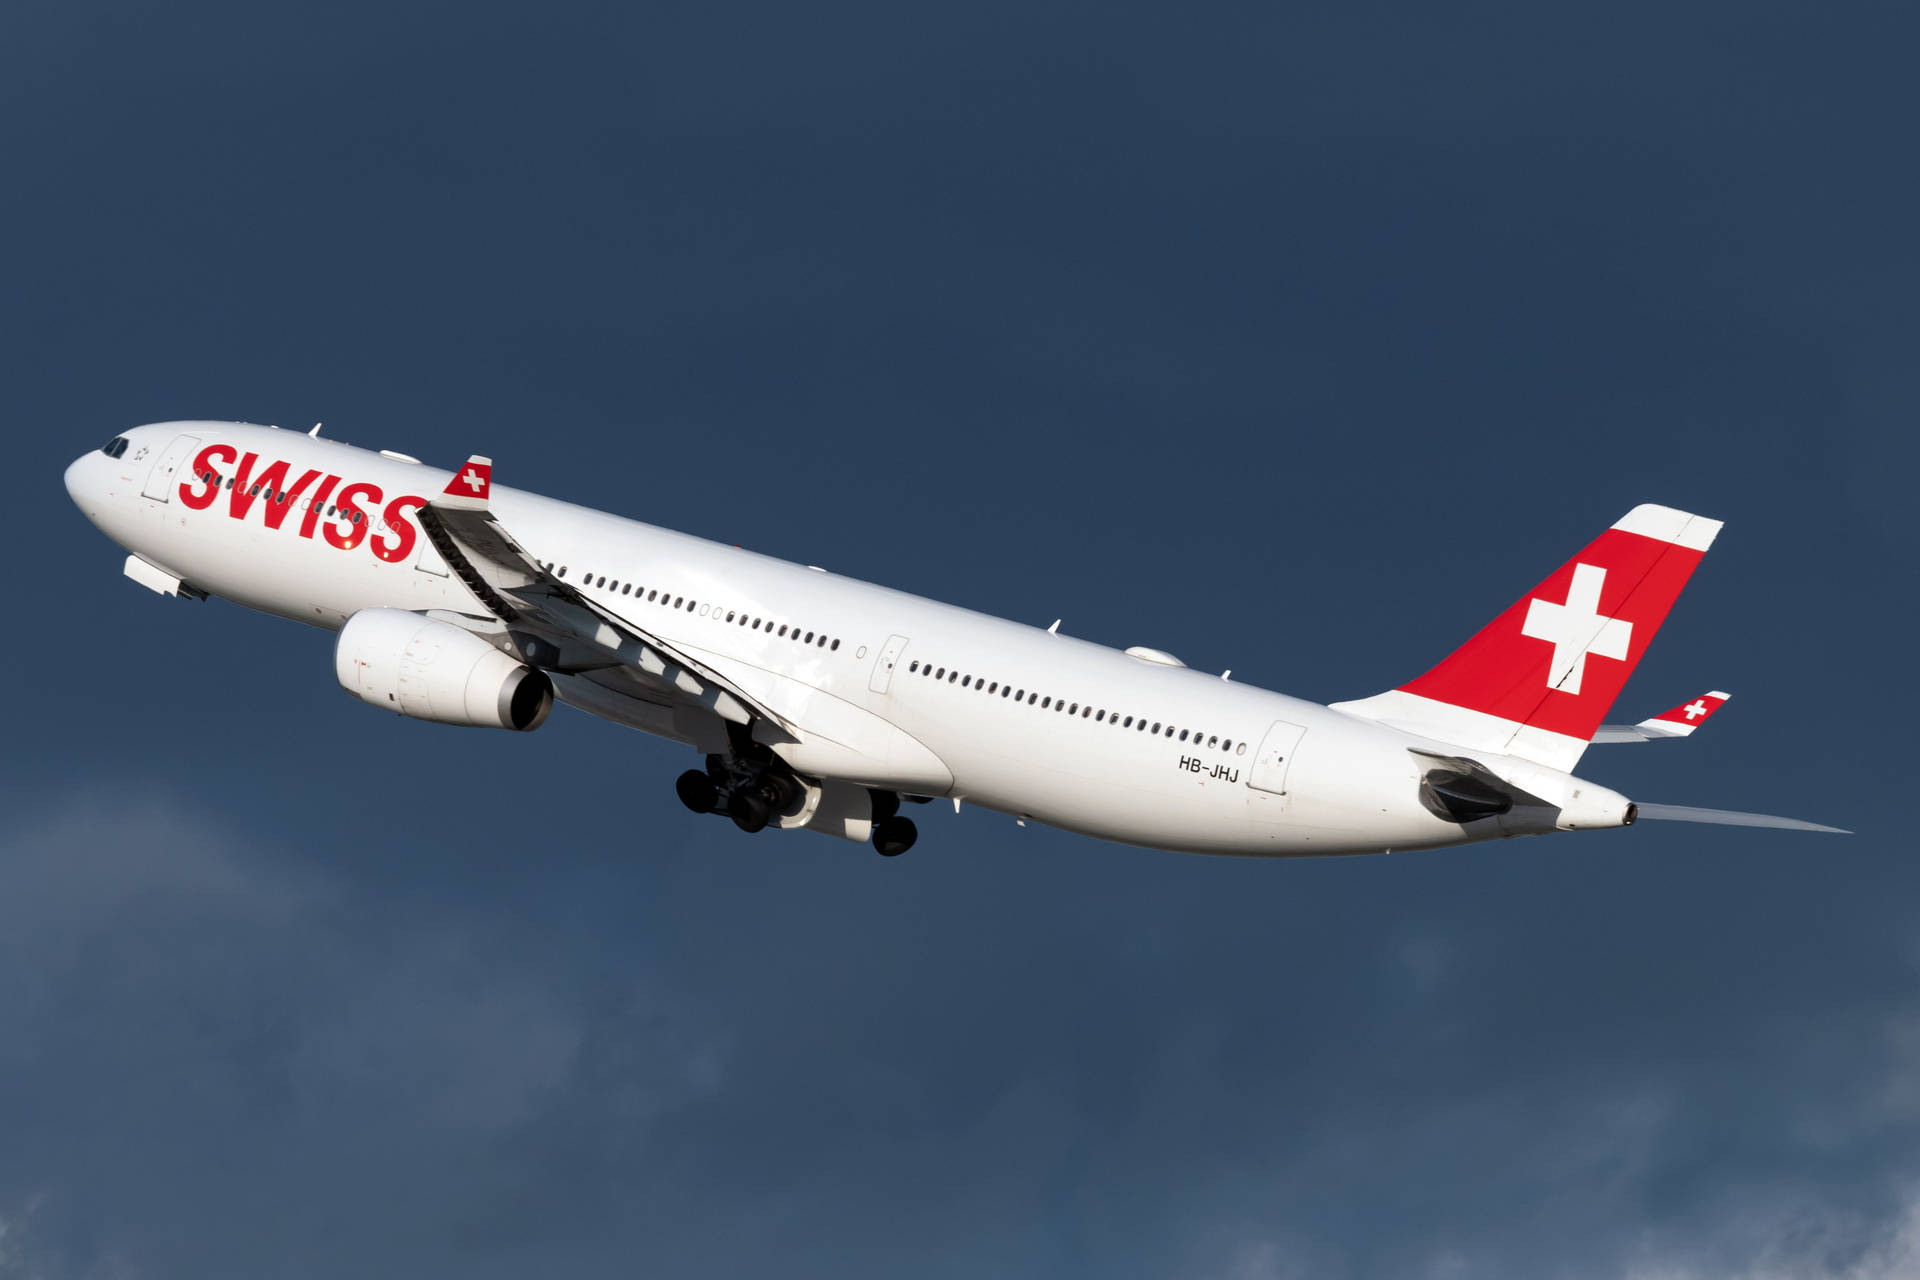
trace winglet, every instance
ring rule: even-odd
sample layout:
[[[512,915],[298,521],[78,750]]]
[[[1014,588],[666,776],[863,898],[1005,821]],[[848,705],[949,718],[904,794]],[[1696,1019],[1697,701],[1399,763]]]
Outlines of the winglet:
[[[1633,724],[1602,724],[1591,737],[1594,743],[1642,742],[1646,741],[1685,738],[1729,700],[1730,695],[1721,691],[1712,691],[1660,714]]]
[[[1649,735],[1663,737],[1684,737],[1690,735],[1729,699],[1730,695],[1720,691],[1711,691],[1692,701],[1640,722],[1635,727]]]
[[[474,454],[454,475],[445,489],[438,505],[465,510],[487,510],[490,495],[491,459]]]

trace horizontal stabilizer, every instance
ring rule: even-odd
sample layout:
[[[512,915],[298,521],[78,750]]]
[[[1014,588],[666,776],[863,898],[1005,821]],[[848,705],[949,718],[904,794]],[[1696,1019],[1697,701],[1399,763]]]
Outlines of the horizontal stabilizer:
[[[1637,805],[1637,818],[1643,820],[1666,820],[1725,825],[1796,830],[1840,834],[1853,834],[1849,830],[1780,816],[1705,808],[1641,803]]]

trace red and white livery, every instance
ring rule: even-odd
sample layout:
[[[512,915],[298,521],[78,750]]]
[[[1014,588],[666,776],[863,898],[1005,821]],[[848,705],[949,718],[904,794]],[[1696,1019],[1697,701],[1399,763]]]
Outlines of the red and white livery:
[[[1689,736],[1730,699],[1730,694],[1719,691],[1710,691],[1658,715],[1631,725],[1601,725],[1592,739],[1595,743],[1607,742],[1642,741],[1682,738]]]
[[[542,725],[556,701],[693,747],[706,758],[675,784],[689,809],[725,815],[743,830],[808,829],[902,853],[917,837],[903,805],[939,797],[1126,843],[1190,852],[1250,856],[1328,855],[1438,847],[1508,836],[1631,825],[1639,816],[1834,830],[1794,820],[1640,804],[1572,773],[1588,743],[1686,736],[1727,700],[1713,692],[1631,727],[1602,721],[1722,525],[1666,506],[1638,506],[1429,671],[1381,695],[1325,706],[1198,673],[1156,648],[1118,650],[786,562],[492,483],[492,460],[478,455],[445,472],[406,456],[248,424],[174,421],[134,428],[69,466],[65,484],[82,512],[127,551],[126,575],[161,594],[226,600],[338,632],[334,674],[344,689],[367,704],[437,723],[527,731]]]

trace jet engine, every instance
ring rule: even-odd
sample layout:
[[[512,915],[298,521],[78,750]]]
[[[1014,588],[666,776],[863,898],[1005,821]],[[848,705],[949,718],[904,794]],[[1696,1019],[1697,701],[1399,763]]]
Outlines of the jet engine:
[[[360,611],[349,617],[336,640],[336,675],[343,688],[366,703],[415,718],[448,724],[529,731],[541,726],[555,701],[552,683],[544,672],[524,664],[461,627],[403,610],[379,608]]]

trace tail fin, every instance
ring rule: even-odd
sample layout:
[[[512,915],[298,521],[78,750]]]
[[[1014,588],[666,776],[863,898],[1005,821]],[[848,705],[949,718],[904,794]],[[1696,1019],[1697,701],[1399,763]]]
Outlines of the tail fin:
[[[1720,528],[1722,522],[1651,504],[1638,506],[1427,673],[1391,691],[1362,700],[1332,704],[1334,708],[1449,743],[1520,757],[1562,770],[1572,769]]]

